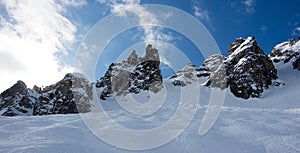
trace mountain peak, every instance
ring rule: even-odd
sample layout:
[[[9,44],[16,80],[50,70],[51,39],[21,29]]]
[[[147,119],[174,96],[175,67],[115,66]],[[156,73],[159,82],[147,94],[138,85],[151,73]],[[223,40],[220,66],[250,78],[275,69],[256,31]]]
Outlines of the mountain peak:
[[[261,96],[261,93],[271,85],[273,80],[277,79],[277,71],[274,66],[272,62],[265,53],[261,49],[256,41],[255,37],[249,37],[245,39],[241,38],[236,39],[236,41],[230,44],[229,51],[228,50],[229,56],[225,57],[221,55],[213,55],[207,58],[200,67],[195,69],[198,78],[199,77],[208,77],[208,81],[204,85],[213,88],[219,88],[224,89],[229,87],[231,92],[237,97],[241,98],[246,99],[253,97],[257,98]],[[182,82],[189,79],[189,78],[185,76],[196,73],[194,72],[185,72],[184,69],[182,71],[178,71],[175,75],[170,78],[173,82],[174,85],[178,85],[185,86]]]
[[[42,89],[40,87],[34,86],[33,89],[29,89],[23,81],[19,81],[10,88],[3,92],[0,96],[0,109],[1,115],[7,116],[24,115],[37,115],[58,114],[77,113],[82,112],[86,112],[90,111],[90,101],[92,97],[92,85],[85,78],[82,74],[76,73],[67,73],[63,79],[55,84],[46,87]]]
[[[27,87],[25,83],[23,81],[19,80],[20,81],[16,81],[18,82],[13,85],[13,86],[6,90],[2,93],[1,92],[1,97],[14,96],[12,95],[21,94],[26,94],[27,92]]]
[[[148,44],[146,48],[146,52],[144,57],[142,58],[142,62],[151,60],[156,61],[160,61],[159,56],[158,50],[154,48],[153,48],[151,44]]]
[[[286,41],[279,44],[274,47],[270,55],[270,57],[273,61],[273,62],[277,63],[281,62],[286,63],[291,63],[294,69],[296,69],[300,70],[300,40],[297,41],[296,39],[291,39],[288,41]]]
[[[245,53],[248,52],[252,52],[260,54],[264,54],[264,53],[260,48],[255,38],[250,36],[245,39],[243,38],[237,38],[235,42],[230,43],[229,49],[228,51],[228,55],[230,56],[234,56],[240,53],[241,52]]]
[[[140,58],[136,55],[136,51],[134,50],[127,59],[127,61],[123,61],[118,63],[112,63],[104,76],[99,79],[96,84],[96,87],[101,88],[101,93],[100,98],[104,100],[112,94],[114,93],[117,95],[125,95],[128,93],[138,93],[142,90],[149,90],[155,93],[161,90],[162,86],[162,77],[161,72],[159,67],[160,63],[158,51],[157,49],[153,48],[150,43],[146,48],[144,57]]]
[[[131,65],[136,65],[138,63],[138,59],[139,60],[135,50],[133,50],[129,57],[127,59],[127,63]]]
[[[226,71],[228,78],[228,84],[232,93],[236,96],[247,99],[251,97],[260,97],[261,93],[271,85],[272,81],[273,80],[277,79],[277,71],[274,66],[272,62],[259,46],[254,37],[249,37],[246,39],[240,39],[232,44],[230,46],[230,50],[231,54],[229,56],[226,60]]]

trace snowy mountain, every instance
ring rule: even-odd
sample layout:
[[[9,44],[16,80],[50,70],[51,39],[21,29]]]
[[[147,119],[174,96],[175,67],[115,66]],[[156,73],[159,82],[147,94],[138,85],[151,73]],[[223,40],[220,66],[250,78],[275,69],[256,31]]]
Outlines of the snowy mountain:
[[[37,90],[36,92],[36,88],[32,89],[28,89],[26,85],[23,81],[18,81],[17,83],[13,85],[13,86],[2,93],[1,92],[0,99],[0,114],[4,116],[26,115],[32,115],[33,113],[34,104],[35,104],[39,96],[39,94]]]
[[[264,90],[268,89],[271,84],[273,80],[277,79],[277,71],[274,66],[272,62],[265,53],[261,50],[256,41],[254,37],[249,37],[246,39],[241,38],[236,40],[236,42],[232,43],[228,52],[229,55],[225,62],[226,62],[226,66],[227,76],[229,76],[228,80],[228,84],[232,93],[236,96],[246,99],[252,97],[260,97],[260,96]]]
[[[139,59],[134,50],[128,58],[128,59],[119,63],[112,63],[109,67],[107,71],[104,76],[99,79],[96,84],[96,87],[102,88],[100,99],[105,99],[114,93],[116,95],[125,95],[128,93],[138,93],[142,90],[149,90],[155,93],[159,92],[163,88],[162,83],[162,77],[159,65],[160,65],[160,61],[159,57],[158,50],[152,47],[152,45],[148,45],[146,49],[145,56],[140,58]]]
[[[175,86],[185,86],[189,84],[193,84],[192,83],[197,81],[197,77],[196,66],[190,63],[181,70],[178,71],[168,79],[172,80],[172,81]]]
[[[36,115],[59,114],[63,114],[83,112],[90,112],[90,102],[92,95],[92,84],[88,81],[80,74],[74,73],[72,74],[66,74],[64,78],[60,81],[55,84],[46,87],[42,89],[36,86],[32,89],[27,88],[26,84],[22,81],[18,81],[15,85],[3,92],[0,96],[0,114],[4,116],[29,115]]]
[[[276,63],[280,62],[287,63],[292,63],[293,67],[293,69],[298,69],[300,72],[300,40],[296,41],[295,39],[291,39],[291,40],[283,42],[275,46],[270,55],[271,59]]]
[[[239,38],[234,42],[230,44],[228,52],[229,57],[225,57],[222,55],[213,55],[207,58],[199,68],[193,68],[195,72],[185,72],[186,67],[181,71],[179,71],[173,76],[169,79],[173,80],[174,85],[181,84],[177,82],[185,82],[185,80],[189,79],[189,73],[197,73],[198,77],[209,77],[205,85],[210,87],[217,88],[225,89],[227,86],[230,90],[236,97],[247,99],[251,97],[256,98],[260,97],[264,90],[268,89],[271,84],[277,79],[277,71],[274,66],[272,62],[266,54],[262,50],[259,46],[254,37],[248,37],[247,39]]]
[[[226,153],[300,153],[300,122],[299,83],[300,73],[295,66],[298,59],[299,45],[294,45],[300,42],[285,42],[276,46],[269,57],[264,54],[253,37],[245,39],[240,38],[230,45],[229,56],[213,55],[206,59],[200,67],[189,64],[169,78],[162,81],[159,66],[159,57],[156,49],[148,46],[144,57],[139,58],[134,51],[125,61],[111,64],[105,75],[96,83],[91,83],[78,73],[67,74],[63,79],[55,84],[42,88],[36,87],[29,89],[24,82],[19,81],[0,95],[0,152],[30,152],[34,153],[69,152],[93,153],[99,152],[120,153],[132,153],[139,152],[150,153],[181,152]],[[157,110],[149,115],[137,115],[127,110],[123,107],[133,104],[121,98],[124,94],[132,96],[135,101],[144,108],[150,102],[156,101],[155,96],[164,100]],[[133,150],[124,148],[104,141],[113,134],[123,132],[123,137],[116,135],[113,140],[126,144],[134,144],[138,146],[156,142],[162,139],[167,135],[173,135],[182,130],[176,137],[167,143],[149,149]],[[216,111],[218,107],[221,112],[211,128],[205,135],[198,133],[208,110]],[[171,126],[160,135],[154,132],[149,138],[141,139],[136,142],[126,130],[134,130],[148,132],[159,129],[167,124]],[[221,107],[210,106],[213,88],[221,88],[225,93],[224,103]],[[92,111],[94,106],[90,104],[93,87],[97,87],[100,105],[102,110],[98,113]],[[99,124],[103,126],[95,131],[85,123],[81,115],[97,118],[101,122],[94,122],[95,126]],[[194,109],[195,113],[187,126],[181,129],[186,117]],[[120,131],[116,130],[114,125],[108,121],[107,116],[115,123],[124,128]],[[196,105],[183,105],[190,101],[199,96]],[[189,90],[194,85],[198,86],[200,90]],[[179,109],[183,110],[181,116],[176,116]],[[62,115],[60,114],[87,112],[83,114],[74,114]],[[31,115],[55,114],[46,116],[33,116]],[[159,95],[167,90],[165,97]],[[101,136],[94,134],[98,132],[103,132]],[[188,98],[182,102],[183,97]]]
[[[145,51],[144,57],[138,57],[135,51],[124,61],[112,63],[103,77],[102,77],[95,83],[91,83],[85,79],[85,77],[78,73],[68,74],[60,81],[55,84],[46,87],[42,89],[36,86],[30,90],[23,81],[19,81],[0,95],[0,115],[8,116],[23,115],[69,114],[67,113],[89,112],[91,109],[89,102],[92,98],[92,87],[98,87],[99,97],[104,100],[111,96],[125,96],[126,94],[133,93],[137,94],[143,91],[149,91],[156,93],[162,91],[164,87],[160,67],[160,60],[158,50],[152,47],[152,45],[148,45]],[[190,64],[178,71],[172,76],[169,79],[174,86],[179,86],[183,87],[197,82],[200,78],[205,81],[202,85],[211,88],[219,88],[223,90],[229,88],[234,96],[245,99],[262,97],[263,93],[273,86],[280,86],[285,84],[283,78],[278,79],[277,70],[274,65],[279,63],[292,65],[294,69],[299,69],[300,53],[300,42],[293,39],[289,41],[281,43],[275,46],[271,54],[268,57],[259,46],[254,37],[249,37],[245,39],[239,37],[235,42],[231,43],[228,52],[228,57],[216,54],[207,58],[200,67]]]
[[[100,138],[95,136],[78,114],[61,115],[61,114],[45,116],[22,116],[8,117],[0,116],[0,152],[16,152],[45,153],[62,152],[71,153],[75,152],[86,153],[134,153],[138,152],[149,153],[164,153],[168,152],[177,153],[194,153],[198,152],[205,153],[291,153],[299,153],[300,149],[299,145],[300,141],[300,113],[299,92],[300,88],[299,84],[294,83],[299,81],[300,75],[299,71],[293,70],[291,65],[276,62],[275,67],[278,71],[277,76],[284,81],[286,85],[277,87],[271,85],[269,90],[264,91],[262,98],[251,98],[246,100],[236,97],[227,89],[224,106],[221,113],[214,125],[205,135],[199,135],[198,130],[207,109],[211,93],[209,88],[200,85],[200,98],[196,113],[190,123],[178,137],[166,144],[153,149],[141,150],[128,150],[107,143]],[[180,90],[184,90],[188,85],[181,88],[174,87],[172,80],[164,80],[164,87],[168,90],[168,94],[164,103],[158,111],[150,115],[144,116],[135,115],[121,108],[115,99],[111,98],[107,98],[107,100],[100,100],[104,111],[114,122],[129,129],[142,130],[146,131],[156,128],[169,121],[178,108],[179,99],[181,98]],[[103,117],[98,114],[88,113],[93,116],[104,122],[103,127],[97,130],[106,131],[113,128],[112,124],[108,124]],[[180,127],[183,116],[179,117],[178,122],[174,123],[167,133],[172,134]],[[137,101],[145,101],[145,96],[141,94],[134,94]],[[147,139],[141,139],[139,143],[153,141],[160,138],[154,137]],[[126,143],[131,142],[130,134],[128,139],[115,138]],[[198,93],[190,92],[188,96],[194,96]],[[208,79],[201,76],[199,79]],[[106,137],[109,133],[102,135]],[[187,110],[192,109],[187,106]]]

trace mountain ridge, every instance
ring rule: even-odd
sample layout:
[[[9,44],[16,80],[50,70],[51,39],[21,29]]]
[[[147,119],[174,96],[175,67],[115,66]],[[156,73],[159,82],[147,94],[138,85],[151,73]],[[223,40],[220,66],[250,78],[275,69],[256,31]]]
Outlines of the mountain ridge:
[[[95,83],[87,81],[82,74],[74,73],[66,74],[64,78],[55,84],[42,88],[35,86],[30,90],[23,81],[19,81],[10,88],[0,94],[0,115],[6,116],[25,115],[35,115],[64,114],[86,112],[91,111],[91,106],[89,102],[92,100],[93,87],[101,89],[99,97],[104,100],[111,96],[121,96],[130,93],[138,93],[142,90],[149,90],[155,93],[160,91],[163,87],[163,81],[159,65],[160,65],[158,50],[152,47],[153,46],[148,44],[144,57],[137,57],[135,50],[125,61],[112,63],[103,77],[102,77]],[[200,78],[205,78],[207,81],[202,85],[212,88],[230,89],[234,96],[242,99],[255,98],[260,98],[263,92],[267,90],[272,86],[280,86],[284,84],[277,75],[277,71],[273,64],[280,63],[292,65],[294,70],[300,70],[300,40],[290,40],[276,45],[270,55],[266,55],[259,46],[254,37],[249,37],[245,39],[241,38],[236,39],[230,46],[228,50],[228,58],[220,54],[213,55],[207,58],[199,68],[191,63],[168,78],[175,86],[185,86],[195,82]]]
[[[26,84],[22,81],[19,81],[10,88],[3,92],[0,96],[0,114],[4,116],[29,115],[37,115],[60,114],[66,114],[84,112],[89,112],[91,109],[90,101],[92,97],[92,85],[81,74],[75,73],[67,73],[63,79],[55,84],[47,86],[42,89],[36,86],[35,85],[33,89],[27,88]]]

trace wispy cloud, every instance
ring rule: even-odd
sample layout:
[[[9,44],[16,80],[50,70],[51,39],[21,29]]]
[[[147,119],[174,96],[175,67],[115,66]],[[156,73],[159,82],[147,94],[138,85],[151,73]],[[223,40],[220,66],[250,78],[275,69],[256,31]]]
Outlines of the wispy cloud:
[[[109,6],[109,8],[112,14],[113,13],[120,12],[120,11],[125,10],[129,8],[131,8],[135,6],[139,6],[140,2],[140,0],[120,0],[122,1],[118,0],[99,0],[97,1],[101,4],[105,4],[108,8]]]
[[[296,14],[289,19],[288,25],[292,28],[292,32],[291,35],[294,36],[299,36],[300,34],[300,24],[299,22],[300,14],[296,13],[298,14]]]
[[[241,3],[244,4],[245,8],[245,12],[249,14],[251,14],[255,13],[255,7],[254,9],[255,5],[256,5],[254,0],[245,0]]]
[[[260,29],[263,34],[267,34],[266,33],[268,29],[267,26],[261,26]]]
[[[124,0],[120,1],[116,0],[99,0],[100,3],[106,5],[109,9],[111,13],[115,13],[118,12],[123,11],[121,15],[125,17],[127,17],[127,15],[134,14],[137,18],[138,21],[140,25],[144,25],[147,24],[147,26],[144,26],[140,28],[142,31],[142,38],[144,41],[144,45],[150,44],[159,49],[160,53],[160,61],[166,64],[171,64],[171,62],[167,60],[164,56],[165,55],[164,50],[165,46],[162,42],[166,42],[166,43],[170,42],[175,39],[172,34],[164,32],[163,31],[160,27],[156,27],[155,25],[159,25],[160,21],[156,18],[159,18],[154,14],[150,12],[144,7],[141,5],[140,0]],[[163,14],[163,16],[167,18],[168,17],[172,15],[173,14]],[[129,8],[134,8],[132,9]]]
[[[83,0],[58,0],[56,1],[61,3],[60,4],[67,6],[77,7],[81,7],[82,6],[87,5],[87,1]]]
[[[200,2],[195,0],[192,1],[193,3],[194,16],[200,19],[201,21],[210,22],[209,12],[201,7],[200,6]]]
[[[154,25],[152,26],[145,26],[141,28],[144,32],[144,36],[145,44],[155,44],[156,41],[169,41],[173,39],[170,35],[167,35],[161,32],[159,28],[155,27],[155,25],[158,25],[160,21],[158,21],[156,16],[152,13],[148,11],[141,5],[140,4],[140,0],[124,0],[120,1],[116,0],[99,0],[99,3],[106,5],[110,10],[111,13],[118,13],[116,12],[124,11],[121,15],[125,17],[130,14],[134,14],[138,19],[139,24],[142,25],[146,24],[150,25]],[[135,9],[130,9],[130,8],[134,8]]]
[[[0,66],[1,73],[0,78],[0,91],[4,90],[20,79],[25,81],[29,86],[38,85],[47,85],[55,82],[62,78],[65,72],[71,71],[71,67],[62,67],[59,65],[59,61],[64,59],[59,59],[54,55],[57,53],[68,54],[68,51],[72,46],[76,38],[77,27],[66,17],[63,15],[66,11],[66,7],[78,7],[86,4],[85,1],[75,0],[60,0],[56,1],[52,0],[37,0],[23,1],[1,0],[0,3],[5,9],[0,13]]]
[[[244,0],[240,1],[232,1],[230,2],[230,6],[238,11],[238,13],[245,15],[251,15],[255,13],[255,8],[256,4],[255,0]]]
[[[293,36],[300,36],[300,27],[297,27],[293,30],[292,35]]]

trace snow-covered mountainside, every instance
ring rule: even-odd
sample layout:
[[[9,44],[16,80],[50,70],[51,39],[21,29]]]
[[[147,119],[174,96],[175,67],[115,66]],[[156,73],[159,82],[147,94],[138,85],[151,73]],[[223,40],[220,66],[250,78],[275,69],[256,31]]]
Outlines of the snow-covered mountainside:
[[[161,82],[161,77],[157,62],[145,62],[133,52],[126,61],[112,64],[106,74],[96,83],[101,90],[99,94],[101,107],[101,113],[87,112],[95,108],[88,103],[92,96],[92,89],[96,84],[88,82],[81,74],[68,74],[59,82],[42,89],[38,87],[29,90],[21,80],[0,95],[0,125],[0,152],[23,152],[40,153],[65,152],[96,153],[100,152],[119,153],[134,153],[138,152],[151,153],[163,153],[167,152],[178,153],[217,153],[221,152],[228,153],[300,153],[300,114],[299,91],[300,71],[294,69],[297,55],[284,53],[299,52],[299,46],[283,43],[275,47],[273,52],[283,52],[281,56],[270,56],[274,63],[261,51],[253,37],[245,39],[238,39],[231,45],[228,58],[221,55],[213,55],[205,60],[199,68],[191,63],[173,75],[170,79],[165,79],[160,85],[164,87],[160,90],[152,90],[151,86],[157,77]],[[124,128],[146,132],[159,128],[172,121],[171,125],[164,133],[171,135],[175,134],[177,130],[181,130],[182,122],[186,120],[186,116],[193,108],[197,109],[190,122],[180,134],[168,143],[152,149],[142,150],[127,150],[107,143],[103,140],[116,131],[109,131],[116,127],[107,120],[106,116]],[[221,88],[225,93],[224,105],[220,107],[221,112],[211,129],[204,135],[199,135],[199,129],[207,110],[216,111],[217,107],[209,105],[212,94],[212,88]],[[153,100],[152,97],[166,91],[165,97],[158,97],[164,100],[158,110],[149,115],[138,115],[126,110],[124,106],[130,106],[132,102],[115,97],[122,97],[124,93],[132,96],[134,100],[144,106]],[[78,111],[99,119],[104,126],[92,132],[85,123],[79,114],[62,115],[62,113],[77,113]],[[114,140],[127,144],[133,144],[130,133],[123,133],[129,137],[121,139],[117,134]],[[155,137],[151,134],[151,137],[139,140],[138,144],[158,141],[162,136]],[[199,95],[199,100],[196,106],[184,105]],[[152,47],[148,47],[150,59],[157,59],[158,55],[151,53],[155,52]],[[194,85],[198,86],[200,91],[192,90],[184,92]],[[101,131],[104,133],[101,138],[97,138],[94,134]],[[175,116],[179,109],[184,110],[182,116]],[[124,80],[119,80],[121,74],[126,76]],[[31,116],[31,115],[55,114],[46,116]],[[259,98],[242,99],[248,97],[256,97],[258,92]],[[258,87],[263,88],[263,92],[259,90],[254,91]],[[183,96],[187,97],[186,102],[182,100]],[[237,93],[230,88],[237,88]],[[108,90],[107,95],[102,91]],[[5,116],[21,115],[12,117]],[[244,94],[238,97],[237,94]]]
[[[196,71],[198,77],[209,77],[205,85],[211,87],[215,88],[215,87],[223,89],[229,87],[231,92],[237,97],[247,99],[251,97],[256,98],[260,97],[264,90],[268,89],[271,84],[277,79],[277,71],[274,66],[272,62],[269,58],[261,49],[258,45],[254,37],[248,37],[247,39],[239,38],[234,42],[230,44],[229,51],[228,50],[229,57],[224,57],[221,55],[213,55],[207,58],[204,62],[201,67],[193,69]],[[186,76],[181,73],[185,70],[180,71],[170,78],[174,84],[178,85],[177,81],[178,82],[183,82],[189,77],[176,77],[179,76]]]
[[[208,77],[212,77],[217,70],[219,69],[221,64],[222,64],[225,57],[224,56],[219,54],[215,54],[207,58],[199,68],[198,68],[193,64],[190,63],[181,70],[178,71],[173,75],[169,78],[174,85],[177,86],[185,86],[189,84],[191,84],[197,81],[198,79],[196,78],[204,77],[204,78]]]
[[[128,59],[119,63],[112,63],[109,67],[107,71],[104,76],[99,79],[96,84],[96,87],[102,88],[100,99],[105,99],[112,94],[119,95],[125,95],[128,93],[138,93],[142,90],[149,90],[155,93],[159,91],[163,88],[162,83],[162,77],[161,72],[159,67],[160,63],[159,55],[158,50],[152,47],[152,45],[148,45],[146,49],[145,57],[138,58],[134,50],[128,58]]]
[[[300,113],[299,92],[300,88],[299,84],[294,83],[299,81],[300,73],[292,69],[292,67],[282,63],[275,64],[279,76],[287,85],[278,87],[272,86],[264,94],[261,98],[253,98],[246,100],[240,98],[236,98],[228,89],[226,93],[225,103],[222,108],[222,112],[214,125],[205,135],[201,136],[198,134],[198,130],[208,105],[207,104],[210,98],[210,92],[209,88],[200,85],[200,93],[189,92],[189,96],[200,95],[200,100],[198,105],[196,114],[187,128],[179,136],[169,143],[153,149],[138,151],[125,150],[108,144],[97,137],[90,130],[84,123],[79,114],[40,116],[32,116],[0,117],[0,152],[21,152],[42,153],[62,152],[71,153],[75,152],[86,153],[96,153],[100,152],[119,153],[134,153],[138,152],[149,153],[164,153],[168,152],[177,153],[194,153],[198,152],[205,153],[278,153],[299,153],[300,149]],[[119,124],[130,129],[147,130],[158,127],[167,122],[177,109],[181,95],[178,87],[174,88],[173,82],[165,80],[164,85],[168,92],[166,100],[159,110],[151,115],[143,116],[135,115],[121,108],[114,98],[109,98],[100,102],[106,115]],[[180,124],[180,119],[169,129],[168,134],[176,131]],[[145,97],[140,94],[134,94],[137,101],[144,101]],[[104,123],[104,127],[98,130],[111,129],[113,125]],[[98,114],[93,114],[100,119],[104,121]],[[143,142],[149,140],[140,140]],[[123,143],[127,143],[126,139]]]
[[[53,85],[48,86],[42,89],[36,86],[32,89],[27,88],[25,83],[20,81],[0,95],[0,115],[10,116],[21,115],[33,115],[62,114],[84,112],[89,112],[91,107],[89,102],[92,96],[92,88],[94,85],[100,89],[96,90],[101,93],[99,97],[103,100],[112,95],[115,96],[125,95],[129,93],[139,93],[142,91],[150,91],[157,93],[163,89],[163,81],[159,65],[160,61],[158,51],[150,45],[148,45],[144,57],[138,57],[134,50],[126,60],[120,62],[112,63],[103,77],[100,78],[95,84],[87,81],[84,77],[79,74],[67,74],[64,79]],[[202,85],[212,88],[219,88],[224,89],[229,88],[233,95],[240,98],[247,99],[253,97],[257,98],[261,97],[266,90],[272,86],[280,86],[285,84],[283,79],[277,76],[277,70],[272,63],[284,63],[291,64],[294,69],[298,69],[300,41],[292,40],[276,45],[269,57],[260,48],[254,37],[248,37],[247,39],[239,38],[234,42],[230,44],[227,58],[222,55],[213,55],[207,58],[200,67],[190,64],[170,77],[172,84],[176,86],[185,86],[197,82],[199,78],[206,80]]]
[[[271,59],[276,63],[280,62],[287,63],[292,63],[293,67],[293,69],[296,69],[300,71],[300,40],[296,41],[295,39],[291,39],[291,40],[284,42],[281,43],[275,46],[270,55]]]
[[[197,81],[197,74],[198,76],[195,65],[190,63],[181,70],[176,72],[175,74],[170,77],[170,79],[176,87],[177,86],[185,86],[189,84],[193,84],[192,83]]]
[[[0,114],[4,116],[27,115],[36,115],[59,114],[63,114],[83,112],[90,112],[90,101],[92,97],[92,84],[88,81],[80,74],[75,73],[71,74],[72,73],[64,75],[66,76],[63,79],[55,84],[46,87],[42,89],[36,86],[32,89],[27,88],[26,84],[22,81],[18,81],[15,85],[3,92],[0,96]]]

